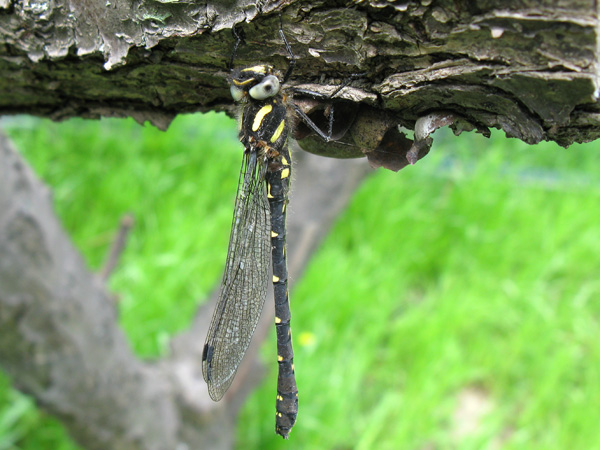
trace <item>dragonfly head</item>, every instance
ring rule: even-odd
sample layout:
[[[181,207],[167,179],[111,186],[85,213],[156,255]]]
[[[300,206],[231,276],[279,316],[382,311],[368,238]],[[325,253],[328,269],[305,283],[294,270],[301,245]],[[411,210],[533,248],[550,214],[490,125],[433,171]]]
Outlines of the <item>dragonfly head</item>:
[[[274,96],[278,94],[280,90],[280,83],[278,74],[271,65],[258,65],[235,70],[231,77],[231,86],[230,90],[234,101],[238,102],[244,99],[256,100],[260,101]]]

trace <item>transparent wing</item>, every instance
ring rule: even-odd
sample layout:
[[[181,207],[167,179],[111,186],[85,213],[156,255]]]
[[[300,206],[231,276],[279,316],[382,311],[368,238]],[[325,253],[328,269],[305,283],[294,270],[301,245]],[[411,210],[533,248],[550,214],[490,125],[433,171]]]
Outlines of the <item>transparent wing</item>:
[[[234,214],[225,270],[218,301],[211,323],[205,344],[202,363],[203,376],[208,385],[210,397],[216,401],[220,400],[231,384],[240,363],[249,345],[265,302],[269,272],[271,246],[270,237],[270,215],[268,202],[266,197],[264,177],[266,170],[266,162],[257,162],[257,151],[247,151],[244,156],[235,205]]]

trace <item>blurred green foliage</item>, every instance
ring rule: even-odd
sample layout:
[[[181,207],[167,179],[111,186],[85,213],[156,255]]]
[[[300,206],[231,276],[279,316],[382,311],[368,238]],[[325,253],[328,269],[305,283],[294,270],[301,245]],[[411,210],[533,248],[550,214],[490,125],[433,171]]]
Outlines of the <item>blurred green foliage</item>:
[[[291,293],[300,407],[298,422],[287,443],[274,435],[275,332],[263,349],[269,375],[249,400],[240,417],[237,440],[239,449],[583,449],[600,448],[600,299],[600,235],[594,216],[600,202],[600,161],[598,144],[575,145],[566,150],[549,143],[529,146],[495,132],[491,140],[470,133],[458,137],[438,132],[430,156],[396,174],[379,169],[365,182]],[[223,267],[242,152],[234,122],[220,114],[179,116],[166,133],[125,120],[71,121],[60,124],[29,118],[6,119],[1,123],[38,174],[53,188],[58,214],[92,269],[99,270],[123,214],[132,213],[136,222],[119,267],[110,280],[110,289],[118,295],[122,324],[138,354],[149,357],[165,353],[169,337],[188,325],[197,306],[219,282]],[[31,399],[11,389],[8,378],[0,378],[0,449],[76,449],[59,423],[38,410]]]

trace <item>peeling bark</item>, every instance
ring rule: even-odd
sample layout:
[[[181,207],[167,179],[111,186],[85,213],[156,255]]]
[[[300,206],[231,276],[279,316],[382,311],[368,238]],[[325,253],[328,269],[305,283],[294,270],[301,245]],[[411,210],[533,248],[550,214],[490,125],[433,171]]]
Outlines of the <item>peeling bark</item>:
[[[356,1],[341,7],[334,1],[301,2],[297,1],[173,2],[142,0],[28,1],[3,0],[0,6],[0,112],[10,114],[23,112],[61,119],[69,117],[132,116],[140,121],[149,120],[163,129],[177,113],[212,110],[229,110],[231,103],[225,78],[233,41],[231,26],[239,23],[246,29],[247,45],[241,47],[235,64],[250,64],[266,60],[281,68],[287,67],[287,55],[278,33],[279,22],[277,11],[282,11],[285,33],[299,59],[294,75],[294,83],[307,83],[323,93],[352,73],[366,73],[337,97],[362,102],[396,118],[397,122],[410,129],[425,114],[441,110],[451,112],[479,128],[495,127],[530,144],[549,139],[563,145],[594,140],[599,135],[600,113],[595,96],[598,89],[598,23],[596,2],[589,0],[576,0],[557,2],[524,1],[508,5],[503,1],[465,2],[448,0],[412,2]]]

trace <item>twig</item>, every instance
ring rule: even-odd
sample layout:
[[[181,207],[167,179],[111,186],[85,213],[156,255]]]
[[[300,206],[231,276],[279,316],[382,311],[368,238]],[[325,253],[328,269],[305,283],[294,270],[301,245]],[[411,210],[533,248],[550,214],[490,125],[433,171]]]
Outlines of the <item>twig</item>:
[[[121,218],[119,230],[108,254],[100,276],[103,281],[107,281],[117,265],[126,244],[129,233],[134,224],[134,218],[132,214],[126,214]]]

